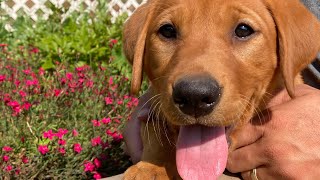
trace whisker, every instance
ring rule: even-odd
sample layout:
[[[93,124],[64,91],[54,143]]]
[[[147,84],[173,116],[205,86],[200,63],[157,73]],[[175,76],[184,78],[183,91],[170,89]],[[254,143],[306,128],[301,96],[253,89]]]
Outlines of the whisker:
[[[162,147],[163,145],[161,140],[161,136],[160,131],[158,135],[158,131],[156,130],[156,126],[154,121],[157,119],[155,119],[156,115],[154,114],[158,105],[160,104],[160,100],[159,102],[156,102],[158,103],[154,106],[152,114],[155,115],[152,117],[154,117],[152,121],[153,122],[153,126],[155,134],[157,139],[161,145]]]
[[[155,101],[151,104],[151,108],[148,113],[148,116],[145,129],[144,132],[144,137],[147,130],[148,135],[147,133],[148,137],[148,141],[151,146],[150,136],[149,131],[149,126],[148,128],[150,119],[152,122],[152,115],[153,107],[152,109],[153,104],[157,101]]]
[[[162,138],[161,134],[162,134],[160,125],[160,121],[164,121],[165,120],[160,118],[161,108],[162,105],[160,101],[159,102],[158,111],[156,115],[157,123],[158,131],[160,136],[160,140],[162,140]]]
[[[163,120],[163,124],[162,122],[164,132],[165,134],[166,140],[167,138],[168,142],[170,145],[171,146],[175,147],[176,146],[174,142],[171,142],[170,138],[169,138],[168,134],[167,130],[168,132],[166,121],[164,115],[165,114],[160,114],[164,117],[162,118]],[[162,108],[162,103],[161,106]]]
[[[161,94],[157,94],[152,97],[148,99],[149,100],[145,102],[138,111],[140,112],[147,104],[155,98],[159,97],[160,95],[161,97]]]

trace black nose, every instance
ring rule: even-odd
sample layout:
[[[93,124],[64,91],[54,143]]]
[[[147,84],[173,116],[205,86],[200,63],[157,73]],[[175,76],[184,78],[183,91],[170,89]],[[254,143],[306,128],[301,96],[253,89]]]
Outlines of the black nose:
[[[199,75],[195,76],[190,76],[182,78],[175,83],[173,87],[173,98],[174,102],[178,105],[181,111],[186,114],[191,116],[198,117],[206,115],[213,111],[214,108],[218,102],[220,98],[221,94],[221,89],[218,84],[216,80],[207,75]]]

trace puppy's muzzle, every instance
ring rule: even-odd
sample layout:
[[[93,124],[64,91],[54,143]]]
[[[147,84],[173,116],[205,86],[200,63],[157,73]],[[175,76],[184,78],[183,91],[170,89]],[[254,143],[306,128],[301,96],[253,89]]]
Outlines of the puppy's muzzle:
[[[212,78],[211,76],[207,75],[195,75],[191,76],[187,76],[180,79],[176,81],[176,82],[173,86],[173,101],[184,114],[192,116],[196,118],[207,115],[213,111],[215,106],[217,105],[221,96],[221,89],[217,81]]]

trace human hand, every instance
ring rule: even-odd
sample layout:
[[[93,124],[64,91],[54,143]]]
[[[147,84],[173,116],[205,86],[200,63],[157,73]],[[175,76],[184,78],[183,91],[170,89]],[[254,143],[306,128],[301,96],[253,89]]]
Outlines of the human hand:
[[[125,151],[131,158],[131,159],[134,164],[138,163],[141,159],[142,154],[143,150],[143,146],[141,136],[141,122],[147,120],[151,104],[150,99],[152,94],[150,88],[146,93],[139,98],[139,102],[138,105],[133,112],[131,116],[131,118],[127,123],[124,129],[124,133],[123,133],[125,144],[126,144]]]
[[[309,86],[305,85],[298,85],[295,91],[297,97],[291,100],[286,91],[284,90],[274,97],[268,105],[268,109],[262,118],[255,118],[241,129],[236,135],[237,139],[236,144],[232,144],[235,150],[229,153],[227,168],[230,172],[235,173],[241,172],[244,179],[252,179],[251,176],[252,169],[257,169],[257,176],[259,180],[268,179],[318,179],[320,176],[320,97],[320,91]]]

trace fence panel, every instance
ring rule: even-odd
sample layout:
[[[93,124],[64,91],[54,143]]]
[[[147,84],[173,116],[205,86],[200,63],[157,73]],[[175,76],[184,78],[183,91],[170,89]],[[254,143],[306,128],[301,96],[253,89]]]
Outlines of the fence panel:
[[[16,19],[20,15],[27,15],[31,17],[35,21],[39,18],[47,18],[51,12],[49,6],[53,5],[57,7],[64,7],[67,11],[66,15],[75,10],[79,10],[79,7],[83,7],[89,11],[94,11],[97,4],[97,0],[5,0],[1,2],[1,1],[0,9],[0,15],[3,14],[9,15],[12,19]],[[142,3],[147,0],[106,0],[109,1],[108,7],[107,11],[108,10],[115,19],[119,14],[124,13],[128,13],[130,16],[134,10]]]

